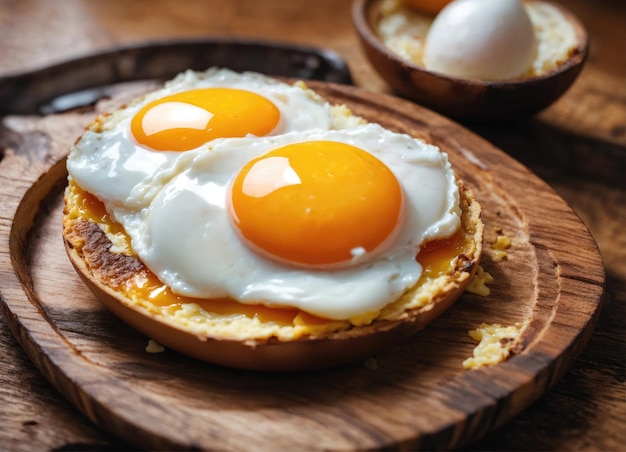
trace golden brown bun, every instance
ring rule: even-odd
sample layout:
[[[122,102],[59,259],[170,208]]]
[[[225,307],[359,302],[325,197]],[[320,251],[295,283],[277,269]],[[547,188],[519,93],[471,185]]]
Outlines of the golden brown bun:
[[[462,251],[452,260],[450,269],[446,274],[418,284],[366,326],[351,325],[321,334],[304,335],[293,340],[281,340],[277,337],[261,338],[248,337],[235,339],[214,334],[200,334],[192,332],[174,319],[146,310],[146,302],[140,305],[127,297],[118,288],[135,273],[145,268],[135,256],[110,252],[111,242],[100,226],[85,219],[68,216],[67,193],[63,233],[66,251],[75,269],[95,296],[113,313],[134,328],[163,345],[187,355],[216,364],[243,369],[269,371],[295,371],[325,368],[364,359],[402,341],[422,329],[453,304],[460,295],[478,267],[482,246],[483,225],[480,218],[480,207],[470,190],[461,185],[462,226],[465,233]]]

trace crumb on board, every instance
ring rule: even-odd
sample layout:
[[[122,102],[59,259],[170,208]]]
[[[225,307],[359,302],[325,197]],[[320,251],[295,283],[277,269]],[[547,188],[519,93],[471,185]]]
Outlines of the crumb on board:
[[[494,251],[493,258],[494,261],[497,262],[508,259],[508,254],[505,250],[509,249],[512,243],[509,237],[503,234],[502,229],[503,228],[495,227],[494,230],[496,232],[497,236],[495,240],[492,244],[492,247]]]
[[[475,274],[470,281],[467,286],[465,290],[468,292],[482,296],[487,296],[490,294],[490,290],[487,284],[493,281],[493,277],[487,272],[479,265]]]
[[[478,343],[473,350],[473,356],[463,361],[463,367],[468,370],[477,369],[481,367],[497,364],[506,360],[510,355],[514,347],[518,344],[518,340],[522,332],[527,325],[527,321],[517,322],[513,325],[505,326],[498,324],[481,324],[478,328],[468,331],[469,336]]]
[[[165,349],[162,345],[155,341],[151,339],[148,342],[148,344],[145,349],[147,353],[161,353],[165,351]]]

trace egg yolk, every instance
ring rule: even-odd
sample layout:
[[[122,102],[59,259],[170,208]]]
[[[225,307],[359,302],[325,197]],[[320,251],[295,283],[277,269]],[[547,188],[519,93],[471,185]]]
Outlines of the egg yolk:
[[[282,261],[305,266],[323,266],[348,261],[360,254],[374,250],[391,237],[400,221],[403,208],[403,196],[400,184],[390,169],[373,155],[359,148],[344,143],[329,141],[307,141],[281,147],[249,162],[236,176],[230,188],[229,209],[232,221],[245,241],[251,248]]]
[[[461,228],[452,236],[446,239],[440,239],[429,242],[422,246],[419,253],[416,258],[423,268],[422,278],[435,279],[449,272],[452,268],[452,261],[464,251],[468,246],[465,231]]]
[[[273,102],[258,94],[244,90],[228,88],[206,88],[182,92],[161,98],[146,105],[133,117],[131,124],[132,133],[138,143],[154,150],[184,151],[193,149],[215,138],[236,137],[243,137],[247,135],[264,136],[272,132],[280,122],[280,111]]]
[[[435,14],[439,12],[444,6],[448,4],[452,0],[405,0],[403,1],[411,7],[428,13]]]

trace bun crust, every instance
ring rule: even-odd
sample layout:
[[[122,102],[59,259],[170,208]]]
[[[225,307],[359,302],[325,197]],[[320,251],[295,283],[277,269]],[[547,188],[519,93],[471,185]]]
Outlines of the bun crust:
[[[423,280],[384,310],[369,324],[359,326],[344,322],[332,322],[322,328],[312,328],[310,333],[287,339],[278,335],[257,335],[253,332],[235,335],[223,333],[223,329],[192,328],[175,317],[152,307],[149,300],[134,300],[121,289],[137,274],[148,270],[136,256],[112,251],[112,239],[100,225],[88,218],[78,216],[72,208],[75,201],[72,191],[74,184],[71,180],[66,191],[63,230],[65,248],[72,264],[90,291],[114,314],[129,325],[162,345],[195,358],[220,365],[242,369],[264,371],[297,371],[327,368],[364,359],[401,342],[425,327],[453,304],[463,291],[478,267],[482,248],[483,225],[480,216],[480,207],[471,191],[461,183],[459,187],[462,213],[463,245],[459,253],[452,259],[446,272],[434,278]]]

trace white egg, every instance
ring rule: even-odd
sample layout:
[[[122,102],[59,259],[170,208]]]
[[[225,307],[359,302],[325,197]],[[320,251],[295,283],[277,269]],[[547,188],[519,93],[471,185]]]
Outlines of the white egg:
[[[193,151],[181,152],[162,151],[158,152],[137,143],[130,129],[131,120],[144,106],[163,97],[195,89],[226,87],[254,92],[270,100],[280,110],[280,123],[272,133],[284,133],[315,128],[328,129],[333,121],[329,104],[319,99],[312,98],[309,92],[297,86],[293,86],[256,73],[238,73],[225,69],[212,68],[205,72],[186,71],[167,83],[164,87],[149,94],[140,100],[104,119],[101,131],[88,130],[72,149],[67,161],[67,167],[70,174],[79,185],[88,192],[96,194],[109,211],[115,208],[140,209],[148,205],[164,184],[176,174],[193,158]]]
[[[456,0],[445,7],[435,19],[427,34],[424,52],[424,64],[427,69],[460,78],[476,78],[486,80],[505,80],[521,76],[529,69],[535,56],[537,47],[534,29],[528,14],[519,0]]]
[[[168,182],[145,211],[127,212],[120,211],[115,214],[131,237],[133,248],[145,264],[176,293],[201,298],[229,297],[244,303],[256,304],[260,302],[274,306],[295,307],[324,318],[347,319],[381,309],[419,281],[422,268],[415,258],[420,245],[425,241],[448,237],[456,231],[460,223],[457,185],[447,157],[436,148],[406,135],[393,133],[375,123],[344,130],[332,131],[315,130],[262,138],[248,138],[218,141],[203,153],[198,153],[182,172]],[[404,195],[404,218],[398,232],[390,243],[373,253],[355,250],[354,259],[343,267],[326,270],[299,267],[274,261],[254,251],[241,240],[229,217],[227,210],[227,190],[234,176],[251,159],[286,144],[314,140],[338,141],[360,148],[374,155],[389,167],[401,184]]]

